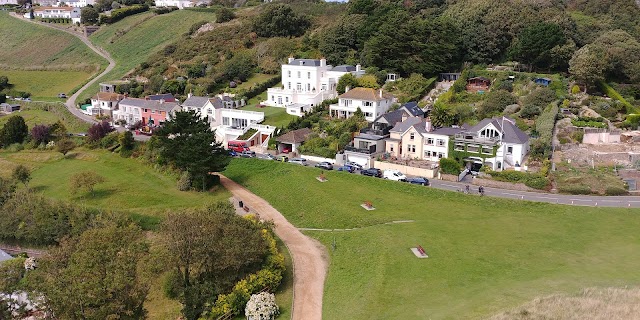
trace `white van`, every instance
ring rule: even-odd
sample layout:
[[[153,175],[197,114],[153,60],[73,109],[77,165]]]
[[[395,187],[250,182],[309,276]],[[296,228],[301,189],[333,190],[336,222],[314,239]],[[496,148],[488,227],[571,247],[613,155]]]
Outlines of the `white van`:
[[[386,179],[397,181],[406,181],[407,177],[403,174],[397,170],[392,170],[388,169],[383,172],[383,178]]]

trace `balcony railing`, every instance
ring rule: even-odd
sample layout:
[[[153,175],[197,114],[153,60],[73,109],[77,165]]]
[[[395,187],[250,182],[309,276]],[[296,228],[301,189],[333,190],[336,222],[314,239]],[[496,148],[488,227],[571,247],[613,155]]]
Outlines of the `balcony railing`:
[[[353,146],[349,145],[345,146],[345,151],[347,151],[365,154],[372,154],[376,153],[376,145],[372,145],[368,147],[370,148],[357,148]]]
[[[480,137],[478,136],[474,133],[460,133],[455,135],[455,141],[458,142],[473,142],[487,144],[494,144],[500,141],[500,137]]]

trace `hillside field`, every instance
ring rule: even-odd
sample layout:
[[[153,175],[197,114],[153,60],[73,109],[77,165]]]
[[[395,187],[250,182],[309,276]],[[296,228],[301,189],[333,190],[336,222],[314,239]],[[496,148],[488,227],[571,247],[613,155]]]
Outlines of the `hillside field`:
[[[185,10],[179,10],[167,14],[159,15],[149,12],[133,15],[113,24],[104,26],[90,37],[91,41],[109,52],[117,64],[113,70],[99,80],[104,81],[119,79],[143,62],[150,56],[163,48],[167,45],[176,41],[195,23],[202,20],[215,21],[215,15],[211,13]],[[98,91],[98,81],[90,87],[79,97],[79,102],[90,97]]]
[[[627,209],[574,207],[473,196],[339,172],[325,172],[329,182],[319,183],[315,178],[321,170],[282,163],[253,159],[238,159],[233,161],[224,174],[267,200],[297,227],[330,229],[359,228],[351,231],[304,231],[308,235],[321,241],[330,251],[330,267],[325,287],[323,319],[466,319],[485,318],[543,296],[558,293],[573,293],[589,287],[619,287],[640,285],[640,276],[635,272],[640,266],[640,236],[637,232],[640,221]],[[431,258],[418,260],[409,249],[419,244],[425,249]],[[367,211],[359,206],[365,201],[371,201],[377,210]],[[384,224],[393,221],[408,221],[403,223]]]
[[[107,65],[106,61],[96,54],[78,39],[69,34],[12,17],[6,12],[0,12],[0,59],[0,69],[59,70],[82,70],[90,72],[94,72],[99,65]]]
[[[64,93],[69,95],[72,90],[85,82],[93,74],[83,71],[44,71],[10,70],[0,70],[0,74],[8,77],[14,89],[18,91],[23,91],[31,93],[31,99],[35,101],[53,101],[62,100],[57,98],[58,93]]]
[[[68,132],[75,133],[85,132],[89,129],[89,124],[77,118],[68,111],[62,103],[44,103],[32,102],[30,103],[17,101],[22,106],[21,111],[8,115],[0,116],[0,127],[2,127],[11,116],[16,115],[23,117],[28,127],[31,128],[36,125],[43,124],[52,124],[60,120],[65,126]]]

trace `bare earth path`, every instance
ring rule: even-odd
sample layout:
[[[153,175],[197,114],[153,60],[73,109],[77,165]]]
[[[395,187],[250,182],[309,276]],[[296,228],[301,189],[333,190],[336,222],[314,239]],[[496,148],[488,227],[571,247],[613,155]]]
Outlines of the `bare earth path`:
[[[80,94],[81,94],[89,87],[109,72],[115,67],[116,63],[109,53],[101,48],[97,47],[90,42],[88,38],[83,35],[61,27],[47,23],[40,23],[33,20],[27,19],[15,14],[10,14],[15,18],[43,26],[62,31],[72,35],[79,39],[92,50],[97,54],[107,60],[109,64],[102,73],[96,76],[88,82],[75,93],[69,97],[65,104],[67,108],[73,115],[82,120],[91,123],[96,123],[97,121],[91,117],[81,112],[76,106],[76,100]]]
[[[292,319],[311,320],[322,320],[322,304],[324,284],[328,265],[326,254],[323,246],[314,240],[304,235],[294,226],[286,220],[284,216],[266,201],[230,179],[220,175],[222,185],[252,210],[258,213],[261,219],[270,220],[274,222],[276,235],[285,243],[289,250],[293,261],[294,268],[294,279],[292,315]]]

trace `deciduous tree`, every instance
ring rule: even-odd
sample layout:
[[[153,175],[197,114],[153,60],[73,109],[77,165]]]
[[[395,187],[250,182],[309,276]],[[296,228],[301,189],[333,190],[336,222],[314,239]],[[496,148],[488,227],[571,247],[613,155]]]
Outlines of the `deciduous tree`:
[[[339,94],[343,94],[346,90],[348,86],[351,89],[356,88],[358,84],[358,80],[350,73],[348,73],[340,77],[337,84],[336,89]]]
[[[98,174],[94,171],[85,171],[77,173],[71,176],[70,181],[70,190],[72,194],[76,194],[80,191],[84,190],[91,193],[93,196],[95,186],[100,183],[105,182],[105,178]]]
[[[13,169],[12,175],[12,179],[15,179],[13,180],[23,183],[26,187],[31,178],[31,173],[29,169],[25,166],[23,165],[19,165]]]
[[[50,139],[50,127],[46,125],[42,124],[34,126],[31,130],[31,137],[34,142],[38,145],[42,143],[48,143]]]
[[[514,59],[527,64],[540,68],[548,68],[552,61],[552,49],[564,45],[566,41],[563,31],[558,24],[540,22],[527,27],[522,31],[510,49],[510,56]]]
[[[303,35],[311,25],[310,19],[305,16],[296,14],[289,5],[281,4],[272,4],[267,6],[263,11],[254,21],[253,26],[253,30],[258,36],[265,37],[295,37]]]
[[[96,8],[87,6],[88,7],[83,7],[81,10],[81,23],[84,24],[94,24],[98,22],[99,17],[99,13],[97,9]]]
[[[60,140],[56,142],[56,150],[61,153],[62,153],[64,157],[69,152],[73,150],[76,146],[76,144],[71,140],[67,138]]]
[[[23,117],[16,115],[9,117],[7,122],[4,126],[0,131],[0,139],[4,148],[14,143],[21,143],[25,140],[29,133],[28,128],[25,122]]]

